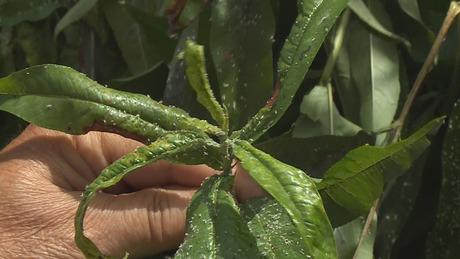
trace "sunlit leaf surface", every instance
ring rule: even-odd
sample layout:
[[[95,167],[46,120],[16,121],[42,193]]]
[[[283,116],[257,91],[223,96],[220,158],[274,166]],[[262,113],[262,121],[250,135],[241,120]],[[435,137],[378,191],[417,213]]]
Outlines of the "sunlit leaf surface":
[[[281,205],[271,198],[265,197],[259,197],[250,200],[240,205],[241,213],[243,218],[247,223],[252,234],[256,238],[260,256],[267,258],[303,258],[307,255],[306,248],[288,213],[285,211]]]
[[[56,129],[73,134],[83,134],[93,127],[93,131],[112,127],[130,131],[144,137],[147,141],[149,137],[142,133],[145,122],[152,124],[151,126],[145,126],[146,131],[152,129],[160,135],[162,130],[194,129],[201,129],[207,132],[212,131],[219,132],[219,129],[206,122],[192,118],[184,111],[180,109],[163,105],[144,95],[123,92],[104,87],[80,73],[70,68],[56,65],[41,65],[20,71],[0,79],[0,93],[6,95],[2,96],[4,109],[10,112],[20,114],[24,119],[28,119],[44,127]],[[36,100],[38,108],[43,112],[38,115],[33,110],[34,103],[30,100]],[[21,111],[20,104],[28,108]],[[129,123],[121,117],[131,119]],[[149,140],[153,140],[156,138],[153,134]],[[64,121],[56,120],[57,117]],[[134,123],[137,120],[140,124]],[[41,116],[40,120],[37,116]]]
[[[277,160],[265,153],[253,147],[246,141],[236,141],[234,147],[234,152],[243,167],[256,182],[260,185],[286,210],[300,235],[307,249],[306,256],[310,256],[314,258],[334,258],[336,255],[336,246],[333,237],[332,229],[330,225],[323,206],[321,198],[316,189],[315,185],[310,177],[300,170]]]
[[[233,179],[229,176],[220,176],[214,175],[204,182],[201,189],[194,195],[188,209],[187,216],[187,221],[186,238],[184,242],[180,247],[176,254],[176,258],[199,258],[204,255],[208,258],[250,258],[259,254],[256,241],[253,235],[250,234],[248,227],[242,219],[238,208],[233,198],[228,192]]]

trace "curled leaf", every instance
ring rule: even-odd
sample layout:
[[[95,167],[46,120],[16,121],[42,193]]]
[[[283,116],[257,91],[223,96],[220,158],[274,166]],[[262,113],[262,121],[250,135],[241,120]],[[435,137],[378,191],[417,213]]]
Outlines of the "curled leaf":
[[[184,52],[186,63],[186,72],[190,85],[195,91],[197,94],[197,101],[201,104],[208,110],[214,120],[224,129],[228,129],[228,118],[221,105],[217,101],[212,91],[206,72],[204,53],[204,47],[189,40],[185,42]]]
[[[112,186],[119,182],[123,177],[137,169],[152,163],[161,159],[166,159],[170,157],[177,156],[188,152],[192,148],[209,146],[208,142],[197,134],[193,132],[180,132],[172,134],[168,134],[160,138],[149,146],[141,147],[119,159],[102,171],[100,175],[87,187],[77,211],[75,218],[75,241],[87,258],[105,258],[98,248],[94,244],[93,242],[84,235],[83,228],[83,223],[86,211],[90,202],[99,190]],[[201,160],[195,160],[194,163],[199,163],[205,161],[208,156],[201,156]]]
[[[92,105],[114,112],[107,115],[125,116],[128,114],[157,126],[165,130],[196,130],[214,134],[220,134],[220,129],[204,121],[190,117],[184,110],[178,108],[165,106],[144,95],[119,91],[104,87],[80,73],[68,67],[56,65],[41,65],[19,71],[0,79],[0,94],[15,96],[35,96],[34,100],[43,105],[46,100],[56,100],[56,109],[53,114],[62,118],[71,116],[65,114],[70,106],[74,107],[73,101],[80,103],[85,103],[84,107],[73,109],[79,113],[73,113],[73,123],[80,124],[77,120],[88,112],[91,113],[91,109],[83,109]],[[60,123],[49,117],[46,121],[42,121],[42,126],[53,125]],[[66,130],[68,125],[63,123],[59,129],[69,133],[82,134],[71,129]],[[20,113],[19,106],[15,108],[10,105],[9,111],[13,113]],[[116,119],[109,117],[104,117],[101,122],[108,122]],[[92,126],[87,121],[78,127],[83,128]],[[44,107],[53,108],[54,103],[48,103]],[[26,106],[33,106],[35,103],[25,103]],[[66,105],[58,108],[58,104]],[[112,124],[104,124],[108,126],[115,126]]]

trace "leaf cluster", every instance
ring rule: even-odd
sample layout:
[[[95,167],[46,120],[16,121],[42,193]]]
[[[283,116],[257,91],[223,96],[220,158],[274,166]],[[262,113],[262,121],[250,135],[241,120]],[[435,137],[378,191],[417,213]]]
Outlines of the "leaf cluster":
[[[178,258],[210,257],[237,258],[267,257],[272,258],[351,258],[381,258],[413,256],[416,252],[405,252],[403,247],[425,247],[427,257],[459,255],[456,245],[460,239],[457,229],[460,207],[456,195],[460,191],[458,177],[458,108],[454,105],[460,96],[458,68],[459,60],[454,29],[446,36],[436,62],[413,105],[407,120],[397,120],[418,71],[426,57],[447,10],[450,1],[442,1],[436,7],[428,0],[361,0],[237,1],[233,0],[141,1],[82,0],[77,2],[58,0],[23,1],[15,0],[0,3],[0,76],[0,109],[30,123],[71,134],[84,134],[92,130],[112,132],[141,141],[146,144],[107,167],[87,188],[75,217],[76,242],[87,258],[100,258],[104,256],[84,234],[83,223],[86,210],[96,192],[114,185],[126,175],[160,159],[183,164],[205,164],[223,172],[206,180],[191,201],[187,213],[187,237],[175,253]],[[235,199],[232,164],[235,159],[270,196],[241,203]],[[435,181],[440,185],[442,176],[427,175],[430,169],[443,172],[442,189],[427,189],[426,184]],[[2,133],[14,132],[17,120],[2,124]],[[414,227],[414,219],[424,222],[436,216],[437,222]],[[372,207],[377,212],[367,224],[364,219]],[[1,121],[12,120],[10,115],[2,113]],[[403,141],[393,137],[402,129]],[[429,216],[419,216],[428,206]],[[415,235],[421,232],[425,235],[422,241]],[[444,119],[447,115],[448,127],[442,127]],[[434,193],[431,204],[425,197]],[[379,198],[380,206],[373,202]]]

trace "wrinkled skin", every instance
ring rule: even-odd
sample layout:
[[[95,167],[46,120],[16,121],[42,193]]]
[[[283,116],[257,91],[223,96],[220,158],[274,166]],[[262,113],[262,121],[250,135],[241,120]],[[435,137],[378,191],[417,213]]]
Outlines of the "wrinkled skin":
[[[23,133],[0,152],[0,255],[6,258],[84,258],[74,243],[74,216],[84,189],[102,170],[117,159],[141,145],[141,143],[110,133],[91,132],[81,136],[73,136],[33,126],[29,126]],[[219,172],[203,165],[194,166],[174,165],[160,161],[137,171],[127,176],[118,184],[95,196],[89,207],[85,220],[85,234],[107,255],[122,257],[127,250],[131,258],[143,257],[176,248],[183,241],[185,229],[185,218],[186,208],[192,196],[204,179]],[[242,201],[264,193],[240,167],[235,182],[238,196]]]

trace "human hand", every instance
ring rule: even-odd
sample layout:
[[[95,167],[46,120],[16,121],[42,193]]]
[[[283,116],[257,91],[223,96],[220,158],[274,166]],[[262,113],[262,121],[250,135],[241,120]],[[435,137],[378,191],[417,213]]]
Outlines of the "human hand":
[[[86,185],[93,181],[103,169],[120,157],[138,147],[141,143],[113,134],[93,132],[80,136],[73,136],[33,126],[29,126],[21,135],[10,143],[0,154],[0,255],[10,258],[18,257],[49,258],[82,258],[83,256],[74,243],[74,231],[73,222],[75,213]],[[133,258],[146,256],[176,248],[183,241],[185,229],[185,218],[186,208],[192,196],[205,178],[218,172],[203,165],[194,166],[174,165],[160,161],[137,171],[127,176],[118,184],[95,196],[88,210],[85,220],[85,233],[101,250],[104,254],[121,257],[127,250]]]
[[[79,258],[83,256],[74,243],[74,231],[73,222],[75,213],[86,185],[93,181],[103,169],[125,154],[130,152],[143,144],[111,133],[92,132],[81,136],[74,136],[41,128],[31,125],[23,133],[0,152],[0,255],[10,258],[16,257],[51,258]],[[138,170],[127,176],[118,184],[95,196],[87,212],[85,220],[85,233],[105,254],[120,257],[128,250],[131,258],[143,257],[176,248],[184,239],[186,208],[191,198],[204,179],[218,172],[204,165],[193,166],[175,165],[161,161]],[[244,201],[250,198],[266,194],[247,174],[238,163],[236,167],[235,189],[239,200]]]

